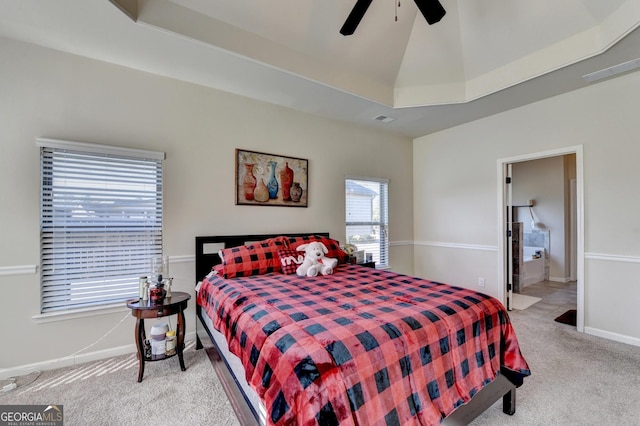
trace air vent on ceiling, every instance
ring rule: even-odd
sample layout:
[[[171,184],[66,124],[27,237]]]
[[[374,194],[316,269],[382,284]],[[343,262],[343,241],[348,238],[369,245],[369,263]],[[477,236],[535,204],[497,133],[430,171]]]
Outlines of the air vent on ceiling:
[[[602,70],[587,74],[582,77],[585,81],[589,83],[597,81],[603,79],[612,77],[616,75],[624,73],[640,68],[640,58],[607,68]]]
[[[386,123],[388,123],[393,121],[396,119],[383,115],[379,115],[372,118],[375,120],[380,121]]]

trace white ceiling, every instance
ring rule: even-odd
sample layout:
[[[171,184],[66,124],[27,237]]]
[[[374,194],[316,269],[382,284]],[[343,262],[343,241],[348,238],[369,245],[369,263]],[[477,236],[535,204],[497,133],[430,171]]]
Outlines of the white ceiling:
[[[0,2],[0,36],[15,39],[215,88],[319,115],[371,126],[412,137],[417,137],[585,86],[583,75],[640,58],[640,0],[481,0],[440,0],[448,14],[438,23],[429,27],[412,0],[404,0],[398,9],[394,0],[374,0],[353,36],[343,36],[338,32],[356,0],[24,0]],[[372,118],[383,114],[396,120],[385,124]]]

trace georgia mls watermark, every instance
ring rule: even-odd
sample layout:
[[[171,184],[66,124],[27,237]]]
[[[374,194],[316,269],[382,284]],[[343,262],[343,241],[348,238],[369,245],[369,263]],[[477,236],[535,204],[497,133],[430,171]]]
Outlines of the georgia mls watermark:
[[[63,405],[0,405],[0,426],[63,426]]]

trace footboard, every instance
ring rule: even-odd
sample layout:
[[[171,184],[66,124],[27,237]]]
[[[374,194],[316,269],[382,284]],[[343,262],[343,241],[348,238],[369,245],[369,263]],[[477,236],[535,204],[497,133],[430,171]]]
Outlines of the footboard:
[[[460,407],[442,421],[442,425],[450,426],[467,425],[473,420],[493,405],[502,398],[503,404],[503,412],[509,415],[513,415],[516,410],[516,386],[512,383],[503,375],[499,375],[494,381],[487,385],[480,391],[466,404]]]

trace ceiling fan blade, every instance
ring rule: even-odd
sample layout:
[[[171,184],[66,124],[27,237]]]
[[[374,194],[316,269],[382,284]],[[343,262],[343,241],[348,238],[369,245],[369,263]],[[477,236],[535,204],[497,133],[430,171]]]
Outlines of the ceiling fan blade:
[[[340,31],[341,34],[346,36],[348,35],[352,35],[372,2],[372,0],[357,0],[353,8],[342,27]]]
[[[439,22],[446,13],[445,9],[443,7],[438,0],[414,0],[418,8],[425,18],[429,25]]]

